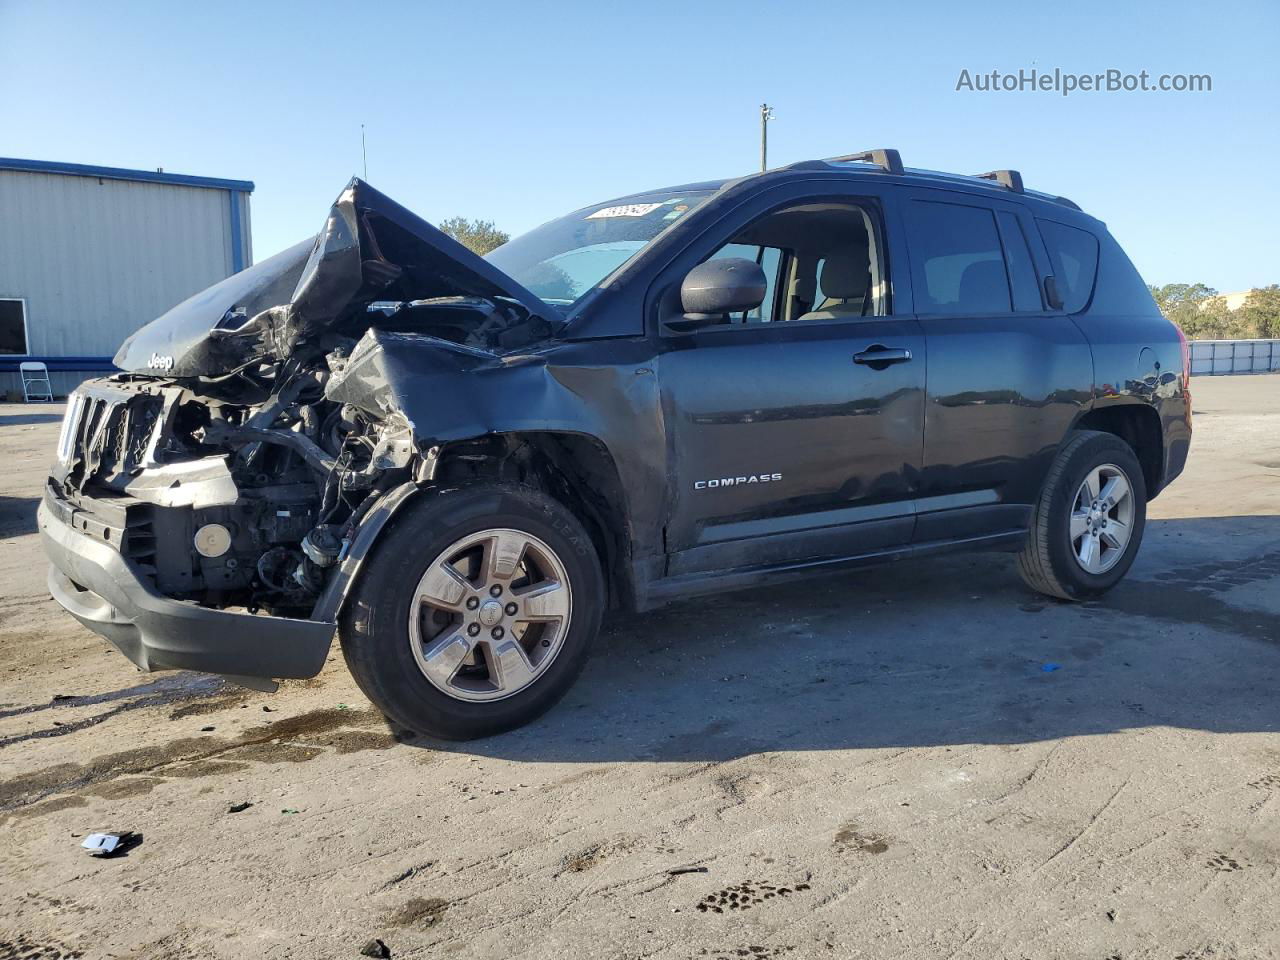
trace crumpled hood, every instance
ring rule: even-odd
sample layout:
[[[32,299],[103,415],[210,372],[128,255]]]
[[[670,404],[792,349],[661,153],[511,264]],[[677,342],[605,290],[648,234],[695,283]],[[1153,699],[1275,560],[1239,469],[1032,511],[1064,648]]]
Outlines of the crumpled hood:
[[[504,307],[514,323],[538,318],[553,326],[559,319],[553,308],[491,264],[358,178],[352,180],[334,203],[320,233],[185,300],[126,339],[113,361],[126,372],[177,377],[218,376],[255,361],[281,359],[328,330],[359,336],[370,323],[364,309],[373,300],[408,301],[447,297],[481,298]]]

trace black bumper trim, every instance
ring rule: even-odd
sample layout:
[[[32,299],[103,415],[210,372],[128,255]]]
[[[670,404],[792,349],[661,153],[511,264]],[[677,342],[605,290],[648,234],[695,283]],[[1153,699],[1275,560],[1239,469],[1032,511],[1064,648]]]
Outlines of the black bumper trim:
[[[51,501],[53,494],[48,490],[37,512],[40,534],[51,565],[48,583],[53,598],[82,624],[108,640],[143,671],[179,669],[262,678],[303,678],[315,676],[325,663],[335,629],[333,622],[285,618],[214,609],[168,598],[156,592],[114,547],[94,540],[70,526],[70,504]]]

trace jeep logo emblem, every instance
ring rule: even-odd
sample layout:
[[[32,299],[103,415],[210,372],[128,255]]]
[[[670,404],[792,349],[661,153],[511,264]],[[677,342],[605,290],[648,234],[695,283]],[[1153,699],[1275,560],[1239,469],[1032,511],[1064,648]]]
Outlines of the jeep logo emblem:
[[[154,369],[161,370],[166,372],[172,369],[174,365],[174,358],[171,356],[153,353],[148,363],[148,367]]]

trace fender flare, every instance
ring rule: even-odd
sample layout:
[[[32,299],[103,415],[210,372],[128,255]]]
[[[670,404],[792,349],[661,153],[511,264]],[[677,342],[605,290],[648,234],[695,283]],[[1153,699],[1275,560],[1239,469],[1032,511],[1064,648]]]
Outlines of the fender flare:
[[[374,545],[390,520],[421,489],[415,482],[407,481],[384,493],[361,521],[337,570],[315,604],[311,619],[335,624],[351,588]]]

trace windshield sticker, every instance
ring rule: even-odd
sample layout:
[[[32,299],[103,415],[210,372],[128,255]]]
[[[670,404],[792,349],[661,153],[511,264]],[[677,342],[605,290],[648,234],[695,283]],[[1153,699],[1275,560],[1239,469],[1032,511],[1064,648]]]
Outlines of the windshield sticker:
[[[603,208],[588,215],[586,220],[625,217],[643,217],[661,207],[663,203],[644,203],[640,204],[633,204],[621,205]]]
[[[680,204],[676,206],[662,218],[665,221],[669,221],[677,219],[689,210],[689,205],[685,204]]]

